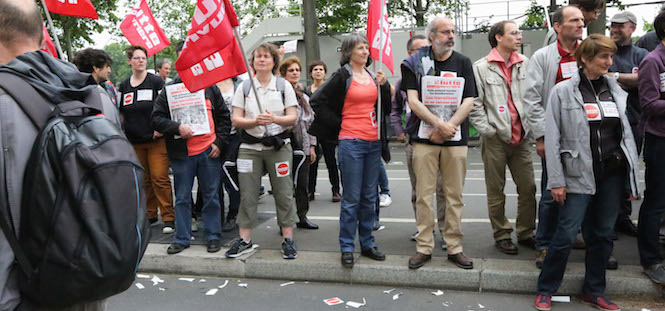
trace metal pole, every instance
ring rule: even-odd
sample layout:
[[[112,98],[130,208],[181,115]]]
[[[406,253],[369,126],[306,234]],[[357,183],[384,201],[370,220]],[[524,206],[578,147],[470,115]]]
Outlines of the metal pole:
[[[385,41],[384,34],[384,28],[385,0],[381,0],[381,4],[380,27],[380,38],[379,53],[380,51],[379,58],[379,66],[381,66],[383,58],[383,54]],[[382,113],[381,92],[381,85],[377,84],[378,97],[377,108],[377,117],[378,139],[381,140],[381,122],[383,119]]]
[[[64,55],[57,35],[55,32],[54,24],[53,23],[50,14],[46,5],[45,0],[41,0],[42,4],[44,8],[49,26],[51,29],[51,33],[56,45],[56,48],[58,52],[60,59],[64,59]]]
[[[253,77],[252,72],[247,59],[245,56],[246,54],[243,46],[241,41],[238,29],[240,27],[234,27],[233,29],[236,40],[239,46],[239,48],[243,57],[244,62],[246,66],[249,77],[251,88],[253,91],[259,109],[259,113],[263,113],[264,111],[259,99],[259,97],[255,86]],[[269,132],[266,124],[265,129],[264,136]]]

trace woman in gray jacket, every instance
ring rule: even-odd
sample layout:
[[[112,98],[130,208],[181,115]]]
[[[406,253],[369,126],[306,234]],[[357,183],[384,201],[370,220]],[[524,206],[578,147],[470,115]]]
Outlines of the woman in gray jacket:
[[[637,186],[638,158],[632,132],[625,113],[627,95],[614,79],[605,76],[612,63],[612,57],[617,48],[612,40],[602,35],[593,34],[581,43],[575,51],[579,72],[570,79],[556,85],[552,91],[546,113],[545,147],[547,160],[548,186],[555,200],[560,204],[559,217],[555,234],[547,252],[538,281],[538,295],[535,304],[537,310],[550,310],[552,296],[558,289],[562,281],[571,247],[581,226],[587,246],[585,260],[586,271],[582,300],[603,310],[620,310],[618,306],[604,297],[606,264],[613,248],[612,233],[625,189],[630,186],[632,200],[637,196]]]

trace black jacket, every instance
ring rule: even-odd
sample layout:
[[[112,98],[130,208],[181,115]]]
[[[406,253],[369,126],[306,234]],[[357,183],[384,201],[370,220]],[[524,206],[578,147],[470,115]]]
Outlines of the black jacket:
[[[352,82],[352,76],[350,64],[346,64],[336,71],[332,75],[312,96],[310,103],[315,113],[315,120],[310,128],[309,133],[314,135],[323,141],[337,141],[341,129],[342,117],[342,112],[347,92]],[[390,161],[390,154],[388,146],[386,116],[389,116],[391,109],[391,97],[390,84],[386,81],[381,87],[381,100],[382,116],[380,117],[381,127],[382,157],[386,162]],[[374,79],[374,83],[378,85],[374,73],[366,69]],[[378,99],[375,105],[375,111],[378,110]]]
[[[155,102],[151,118],[153,128],[157,131],[165,135],[168,157],[172,159],[184,159],[188,157],[187,139],[174,139],[174,135],[179,135],[179,129],[180,123],[171,120],[166,91],[162,90]],[[212,113],[215,126],[216,139],[213,143],[223,152],[226,145],[227,145],[231,126],[230,113],[225,104],[220,91],[217,86],[214,85],[205,89],[205,98],[211,101],[212,109]],[[177,76],[171,84],[181,83],[183,81]]]

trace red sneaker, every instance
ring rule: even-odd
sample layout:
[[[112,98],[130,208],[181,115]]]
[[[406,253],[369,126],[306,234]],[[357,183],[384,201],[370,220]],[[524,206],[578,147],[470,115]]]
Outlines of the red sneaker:
[[[542,295],[538,295],[535,301],[534,305],[537,310],[543,311],[547,311],[551,310],[551,296]]]
[[[581,298],[584,303],[602,310],[611,311],[619,311],[621,310],[618,305],[615,304],[607,299],[607,298],[600,296],[583,295]]]

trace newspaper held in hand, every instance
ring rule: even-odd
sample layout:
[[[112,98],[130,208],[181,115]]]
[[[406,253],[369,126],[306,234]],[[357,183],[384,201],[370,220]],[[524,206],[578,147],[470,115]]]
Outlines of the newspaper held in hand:
[[[210,133],[210,126],[206,104],[204,90],[200,90],[196,92],[192,93],[185,87],[184,83],[179,83],[165,86],[165,89],[169,106],[170,115],[172,120],[181,124],[189,126],[193,132],[193,136],[208,134]]]
[[[446,122],[450,120],[457,110],[462,100],[465,81],[464,78],[448,77],[424,76],[422,79],[422,102],[432,113],[436,115],[442,120]],[[429,135],[435,130],[435,127],[427,122],[421,121],[418,132],[418,137],[422,139],[428,139]],[[460,126],[458,126],[456,134],[450,141],[461,141],[462,135]]]

